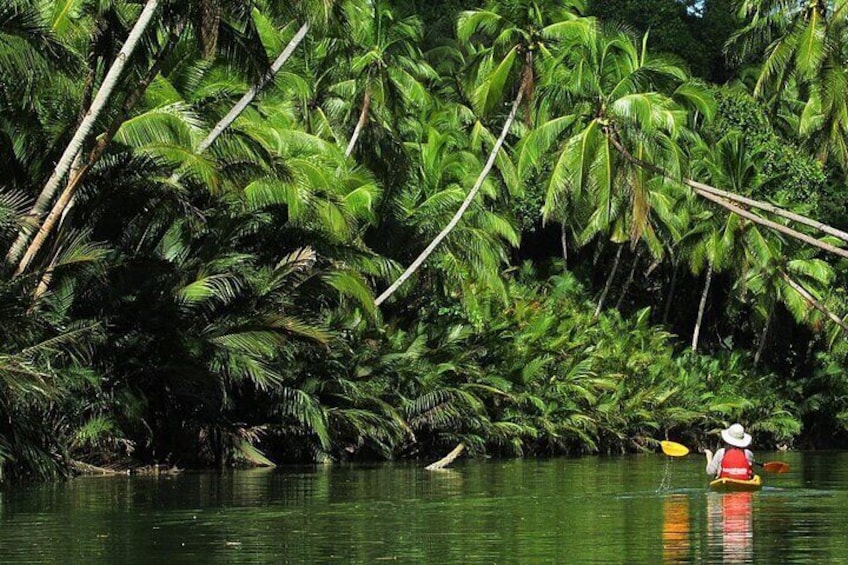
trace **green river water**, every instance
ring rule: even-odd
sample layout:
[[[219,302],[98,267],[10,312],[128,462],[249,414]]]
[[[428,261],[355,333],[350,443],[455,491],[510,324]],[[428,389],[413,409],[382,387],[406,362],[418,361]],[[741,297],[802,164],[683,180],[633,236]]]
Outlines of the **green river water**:
[[[707,493],[702,455],[670,460],[661,455],[538,460],[459,460],[450,471],[429,472],[409,463],[240,471],[223,474],[187,473],[171,477],[84,477],[63,483],[5,489],[0,496],[0,563],[575,563],[680,563],[684,562],[767,563],[848,563],[848,453],[757,453],[762,461],[780,458],[793,466],[787,475],[765,475],[766,487],[758,493]]]

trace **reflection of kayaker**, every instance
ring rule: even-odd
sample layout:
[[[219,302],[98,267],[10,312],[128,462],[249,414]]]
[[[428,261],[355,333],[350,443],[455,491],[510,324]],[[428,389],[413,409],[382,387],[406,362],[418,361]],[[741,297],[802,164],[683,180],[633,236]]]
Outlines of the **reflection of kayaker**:
[[[664,500],[664,518],[662,535],[663,543],[663,562],[670,563],[688,562],[690,556],[690,525],[689,498],[685,495],[672,495]]]
[[[752,437],[745,432],[741,424],[735,423],[720,433],[726,445],[718,450],[714,454],[709,450],[705,450],[707,460],[706,473],[720,479],[732,479],[738,481],[748,481],[754,478],[753,466],[754,462],[754,454],[747,448],[751,443]]]
[[[721,495],[711,495],[708,501],[708,510],[710,546],[721,549],[723,563],[742,563],[751,562],[753,555],[753,545],[752,492],[738,492]]]

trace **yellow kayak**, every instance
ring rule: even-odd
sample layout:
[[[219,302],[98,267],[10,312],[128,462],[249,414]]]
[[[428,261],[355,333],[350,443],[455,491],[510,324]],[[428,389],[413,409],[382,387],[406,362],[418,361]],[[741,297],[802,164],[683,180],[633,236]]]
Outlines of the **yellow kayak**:
[[[740,480],[728,478],[720,478],[712,481],[708,484],[712,490],[723,492],[748,491],[758,490],[762,488],[762,483],[760,475],[755,475],[751,480]]]

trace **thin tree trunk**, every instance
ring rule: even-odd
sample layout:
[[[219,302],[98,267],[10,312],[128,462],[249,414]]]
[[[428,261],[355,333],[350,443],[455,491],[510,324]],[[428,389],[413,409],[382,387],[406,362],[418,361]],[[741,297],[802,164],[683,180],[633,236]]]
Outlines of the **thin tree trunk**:
[[[692,340],[691,351],[696,352],[697,350],[700,332],[711,282],[713,270],[711,265],[708,266],[705,283],[699,305],[698,314]]]
[[[56,250],[47,269],[45,269],[33,294],[33,298],[32,307],[34,307],[39,299],[48,291],[59,255],[60,250]]]
[[[808,291],[801,285],[790,277],[785,272],[781,272],[781,275],[787,283],[807,301],[807,303],[811,305],[822,313],[839,326],[845,331],[848,332],[848,326],[843,319],[838,316],[821,303]]]
[[[668,318],[676,289],[676,287],[679,269],[679,262],[675,261],[673,271],[672,277],[668,294],[666,298],[662,320],[663,325],[667,323]]]
[[[633,281],[636,269],[641,256],[641,248],[636,254],[633,260],[630,272],[623,287],[619,298],[616,304],[616,310],[620,310],[621,307],[626,296]]]
[[[561,243],[563,263],[563,271],[568,273],[568,256],[567,235],[567,231],[564,219],[561,225]]]
[[[267,73],[237,102],[226,116],[219,121],[208,135],[198,146],[196,153],[201,154],[212,145],[223,132],[230,126],[255,98],[260,91],[272,81],[306,35],[309,29],[309,23],[304,23],[299,29],[285,48],[273,63]]]
[[[148,26],[161,0],[148,0],[138,19],[105,77],[85,117],[67,146],[29,214],[30,218],[36,222],[40,220],[50,203],[62,180],[68,172],[76,155],[80,152],[83,144],[109,99],[127,62]],[[7,255],[7,262],[13,262],[18,259],[32,232],[29,225],[22,228]]]
[[[767,341],[769,331],[772,321],[774,314],[773,308],[772,310],[770,310],[763,329],[761,334],[757,350],[754,359],[754,367],[758,366],[764,351],[765,345]]]
[[[82,122],[91,104],[91,100],[93,95],[96,63],[96,59],[87,75],[82,96],[81,106],[76,127],[78,128]],[[49,289],[49,285],[52,279],[53,270],[58,259],[58,249],[51,259],[49,267],[43,273],[33,294],[33,302],[30,308],[34,308],[37,300]],[[75,156],[69,171],[69,183],[79,172],[83,167],[82,148]],[[75,203],[73,198],[68,205],[63,211],[59,220],[59,226],[62,226],[68,213]]]
[[[624,246],[623,245],[619,245],[612,268],[608,276],[603,290],[598,302],[598,304],[594,313],[594,318],[598,317],[603,307],[604,302],[610,289],[618,268],[622,251]]]
[[[816,228],[848,242],[848,234],[822,223],[755,200],[748,199],[684,177],[680,179],[682,183],[693,188],[696,194],[740,216],[784,234],[810,245],[840,256],[848,258],[848,250],[840,248],[825,242],[821,241],[783,225],[759,216],[731,203],[731,200],[762,209]],[[670,176],[667,171],[662,168],[635,157],[618,141],[614,135],[609,137],[617,151],[631,162],[661,175]]]
[[[499,137],[496,141],[485,165],[472,188],[453,217],[445,227],[390,287],[385,290],[375,301],[376,306],[380,305],[395,292],[424,262],[440,243],[452,230],[458,223],[478,192],[492,168],[511,126],[514,121],[523,97],[523,88],[519,90]]]
[[[759,216],[739,207],[729,203],[722,198],[695,188],[695,192],[704,198],[711,201],[740,216],[748,219],[754,222],[790,236],[800,241],[829,252],[843,257],[848,258],[848,250],[837,247],[819,240],[788,227]]]
[[[816,229],[833,236],[843,241],[848,242],[848,233],[818,221],[792,212],[764,202],[759,201],[730,192],[724,191],[706,184],[690,179],[684,179],[684,183],[695,189],[735,202],[763,210]]]
[[[345,152],[345,157],[349,157],[353,151],[356,143],[368,119],[368,114],[371,103],[371,97],[370,92],[366,89],[359,118]]]
[[[212,60],[216,54],[221,16],[221,7],[218,0],[201,0],[199,8],[200,12],[200,23],[199,36],[201,47],[202,57],[207,60]]]
[[[22,257],[16,270],[16,274],[20,274],[27,268],[44,244],[57,221],[64,218],[73,200],[76,190],[92,166],[99,160],[125,120],[127,115],[141,99],[150,84],[159,73],[165,59],[179,40],[181,25],[170,34],[168,39],[159,51],[153,63],[131,93],[126,98],[119,114],[112,122],[106,132],[100,137],[88,156],[83,166],[76,166],[75,174],[69,179],[68,183],[56,201]]]
[[[606,239],[600,238],[594,252],[593,257],[592,264],[593,272],[597,265],[598,261],[603,253],[606,243]]]

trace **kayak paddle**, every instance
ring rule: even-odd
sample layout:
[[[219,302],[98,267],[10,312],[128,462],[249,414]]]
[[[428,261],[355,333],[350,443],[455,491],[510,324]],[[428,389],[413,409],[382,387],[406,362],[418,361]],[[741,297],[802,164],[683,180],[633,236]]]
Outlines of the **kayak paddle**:
[[[754,464],[763,468],[767,472],[777,474],[782,474],[788,472],[790,468],[789,464],[779,461],[773,461],[764,463],[756,462],[755,460]]]
[[[684,457],[689,453],[689,449],[684,445],[671,441],[665,440],[660,442],[662,450],[666,455],[673,457]],[[767,463],[754,462],[754,464],[762,468],[767,472],[777,474],[787,473],[790,469],[789,464],[779,461],[765,462]]]
[[[666,440],[660,442],[662,450],[666,455],[674,457],[681,457],[685,456],[689,453],[689,449],[685,446],[681,444]]]

